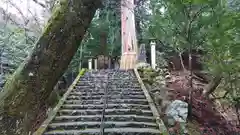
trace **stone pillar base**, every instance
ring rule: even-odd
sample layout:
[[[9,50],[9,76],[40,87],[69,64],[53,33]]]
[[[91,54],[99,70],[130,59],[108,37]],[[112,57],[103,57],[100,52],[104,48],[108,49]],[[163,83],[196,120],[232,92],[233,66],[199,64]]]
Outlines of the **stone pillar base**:
[[[135,68],[137,60],[136,52],[128,52],[123,54],[122,53],[120,65],[120,69],[124,70],[133,69]]]

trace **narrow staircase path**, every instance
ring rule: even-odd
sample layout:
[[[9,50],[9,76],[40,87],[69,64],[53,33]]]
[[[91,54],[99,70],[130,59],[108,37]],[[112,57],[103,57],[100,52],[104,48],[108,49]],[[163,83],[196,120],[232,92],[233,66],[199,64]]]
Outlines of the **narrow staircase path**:
[[[159,135],[163,133],[163,124],[159,125],[158,119],[156,118],[152,109],[150,101],[146,98],[146,94],[143,90],[133,70],[126,71],[114,70],[103,70],[101,71],[91,71],[84,74],[84,76],[77,80],[72,90],[68,91],[61,105],[57,109],[55,115],[45,121],[40,129],[34,134],[39,135],[41,134],[46,135],[78,135],[82,134],[87,135]]]

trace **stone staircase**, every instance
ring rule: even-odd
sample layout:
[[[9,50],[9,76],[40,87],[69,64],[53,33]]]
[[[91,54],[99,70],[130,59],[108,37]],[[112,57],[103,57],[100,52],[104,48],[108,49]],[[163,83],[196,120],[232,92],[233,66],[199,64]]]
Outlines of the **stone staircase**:
[[[114,70],[104,70],[100,71],[96,71],[88,72],[82,77],[78,81],[61,106],[57,111],[57,112],[47,125],[43,133],[45,135],[77,135],[81,134],[88,135],[149,135],[158,135],[162,133],[161,131],[148,101],[145,94],[140,86],[139,82],[133,71],[133,70],[126,71]]]

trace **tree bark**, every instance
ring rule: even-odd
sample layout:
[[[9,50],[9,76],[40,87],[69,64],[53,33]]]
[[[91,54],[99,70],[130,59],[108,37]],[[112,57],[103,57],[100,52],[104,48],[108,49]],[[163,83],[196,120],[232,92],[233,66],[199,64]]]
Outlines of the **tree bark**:
[[[107,54],[107,33],[104,31],[103,30],[100,34],[100,39],[101,51],[101,55],[106,56]]]
[[[97,8],[101,5],[101,0],[61,0],[59,4],[54,9],[53,14],[39,39],[36,43],[33,51],[22,65],[16,70],[11,79],[8,80],[3,91],[0,95],[0,135],[27,135],[32,130],[32,126],[35,121],[38,114],[42,107],[47,104],[46,101],[53,90],[53,88],[59,78],[63,75],[80,44],[83,38],[85,33],[89,26]]]
[[[179,53],[179,55],[181,66],[184,72],[186,72],[187,71],[185,67],[183,62],[182,53]]]

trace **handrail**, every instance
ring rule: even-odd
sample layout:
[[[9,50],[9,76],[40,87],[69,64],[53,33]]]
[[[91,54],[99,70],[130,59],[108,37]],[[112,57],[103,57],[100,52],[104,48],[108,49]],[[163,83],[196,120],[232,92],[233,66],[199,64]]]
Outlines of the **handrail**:
[[[108,86],[109,80],[109,76],[107,73],[107,80],[106,85],[104,89],[104,95],[105,97],[103,109],[101,119],[100,131],[100,135],[104,135],[104,123],[105,115],[105,111],[107,107],[108,97]]]
[[[38,130],[33,133],[33,135],[42,135],[46,129],[49,124],[53,119],[56,115],[58,111],[63,104],[64,102],[72,91],[74,87],[77,83],[79,80],[81,76],[83,76],[86,71],[86,69],[82,69],[79,73],[75,80],[74,81],[68,89],[67,91],[59,101],[55,108],[49,113],[48,117],[41,125],[38,129]]]

